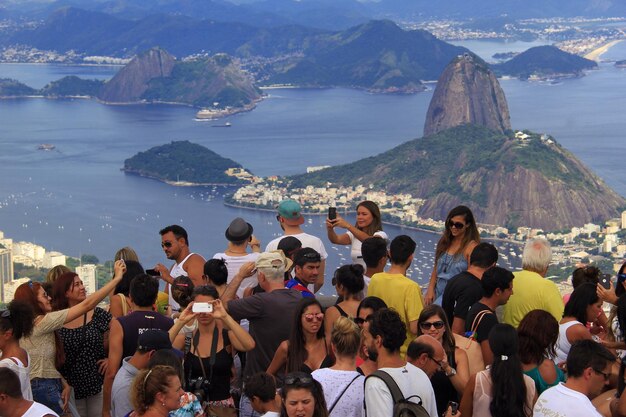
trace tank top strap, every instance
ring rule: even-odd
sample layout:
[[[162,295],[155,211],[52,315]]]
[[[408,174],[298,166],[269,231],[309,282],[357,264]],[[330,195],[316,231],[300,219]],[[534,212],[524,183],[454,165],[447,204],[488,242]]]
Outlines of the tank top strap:
[[[337,304],[333,306],[339,311],[340,315],[340,316],[345,317],[349,317],[349,315]]]

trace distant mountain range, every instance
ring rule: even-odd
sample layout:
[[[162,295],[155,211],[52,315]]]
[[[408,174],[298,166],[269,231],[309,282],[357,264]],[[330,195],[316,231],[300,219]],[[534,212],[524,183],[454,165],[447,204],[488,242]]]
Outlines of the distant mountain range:
[[[270,27],[292,24],[328,29],[344,29],[372,19],[388,18],[407,20],[420,20],[430,18],[480,19],[505,16],[512,19],[558,17],[617,17],[626,15],[626,3],[619,0],[508,0],[447,0],[443,1],[421,0],[378,0],[374,1],[340,0],[260,0],[256,1],[194,0],[154,0],[150,1],[138,0],[4,0],[0,13],[11,16],[45,17],[52,11],[61,7],[70,6],[103,12],[123,18],[139,19],[154,14],[172,14],[210,19],[218,21],[238,22],[261,27]]]

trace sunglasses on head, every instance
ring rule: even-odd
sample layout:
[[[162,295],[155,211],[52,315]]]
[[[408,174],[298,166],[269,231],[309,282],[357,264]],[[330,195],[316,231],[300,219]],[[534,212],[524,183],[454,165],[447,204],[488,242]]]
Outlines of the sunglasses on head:
[[[319,262],[321,261],[321,257],[319,253],[314,253],[308,252],[310,253],[303,254],[302,257],[307,260],[313,262]]]
[[[626,281],[626,273],[619,273],[618,275],[617,273],[618,282],[622,282]]]
[[[306,313],[308,314],[304,314],[304,317],[307,322],[320,321],[322,321],[324,317],[324,313]]]
[[[466,226],[464,223],[458,222],[449,221],[449,223],[448,223],[450,228],[462,229]]]
[[[305,376],[288,376],[284,378],[284,383],[285,385],[304,384],[310,384],[314,381],[311,377]]]
[[[3,318],[10,318],[11,316],[11,314],[10,310],[6,309],[2,309],[1,311],[0,309],[0,317]]]
[[[169,248],[173,246],[172,242],[168,241],[166,241],[161,243],[162,248]]]
[[[420,327],[425,330],[429,329],[432,327],[433,327],[438,330],[443,328],[444,326],[444,322],[442,321],[436,321],[434,322],[424,322],[420,323]]]

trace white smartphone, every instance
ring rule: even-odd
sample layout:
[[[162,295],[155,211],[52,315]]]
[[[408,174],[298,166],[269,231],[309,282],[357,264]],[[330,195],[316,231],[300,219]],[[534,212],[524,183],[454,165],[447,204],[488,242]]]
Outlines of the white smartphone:
[[[197,313],[212,313],[213,311],[213,305],[212,303],[204,302],[197,302],[193,304],[192,308],[192,312]]]

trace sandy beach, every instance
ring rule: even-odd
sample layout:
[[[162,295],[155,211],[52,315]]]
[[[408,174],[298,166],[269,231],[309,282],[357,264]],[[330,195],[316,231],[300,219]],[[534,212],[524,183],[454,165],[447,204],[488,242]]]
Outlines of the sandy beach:
[[[601,55],[608,51],[610,48],[623,41],[621,40],[613,40],[592,51],[584,56],[584,58],[591,60],[597,61],[600,59]]]

